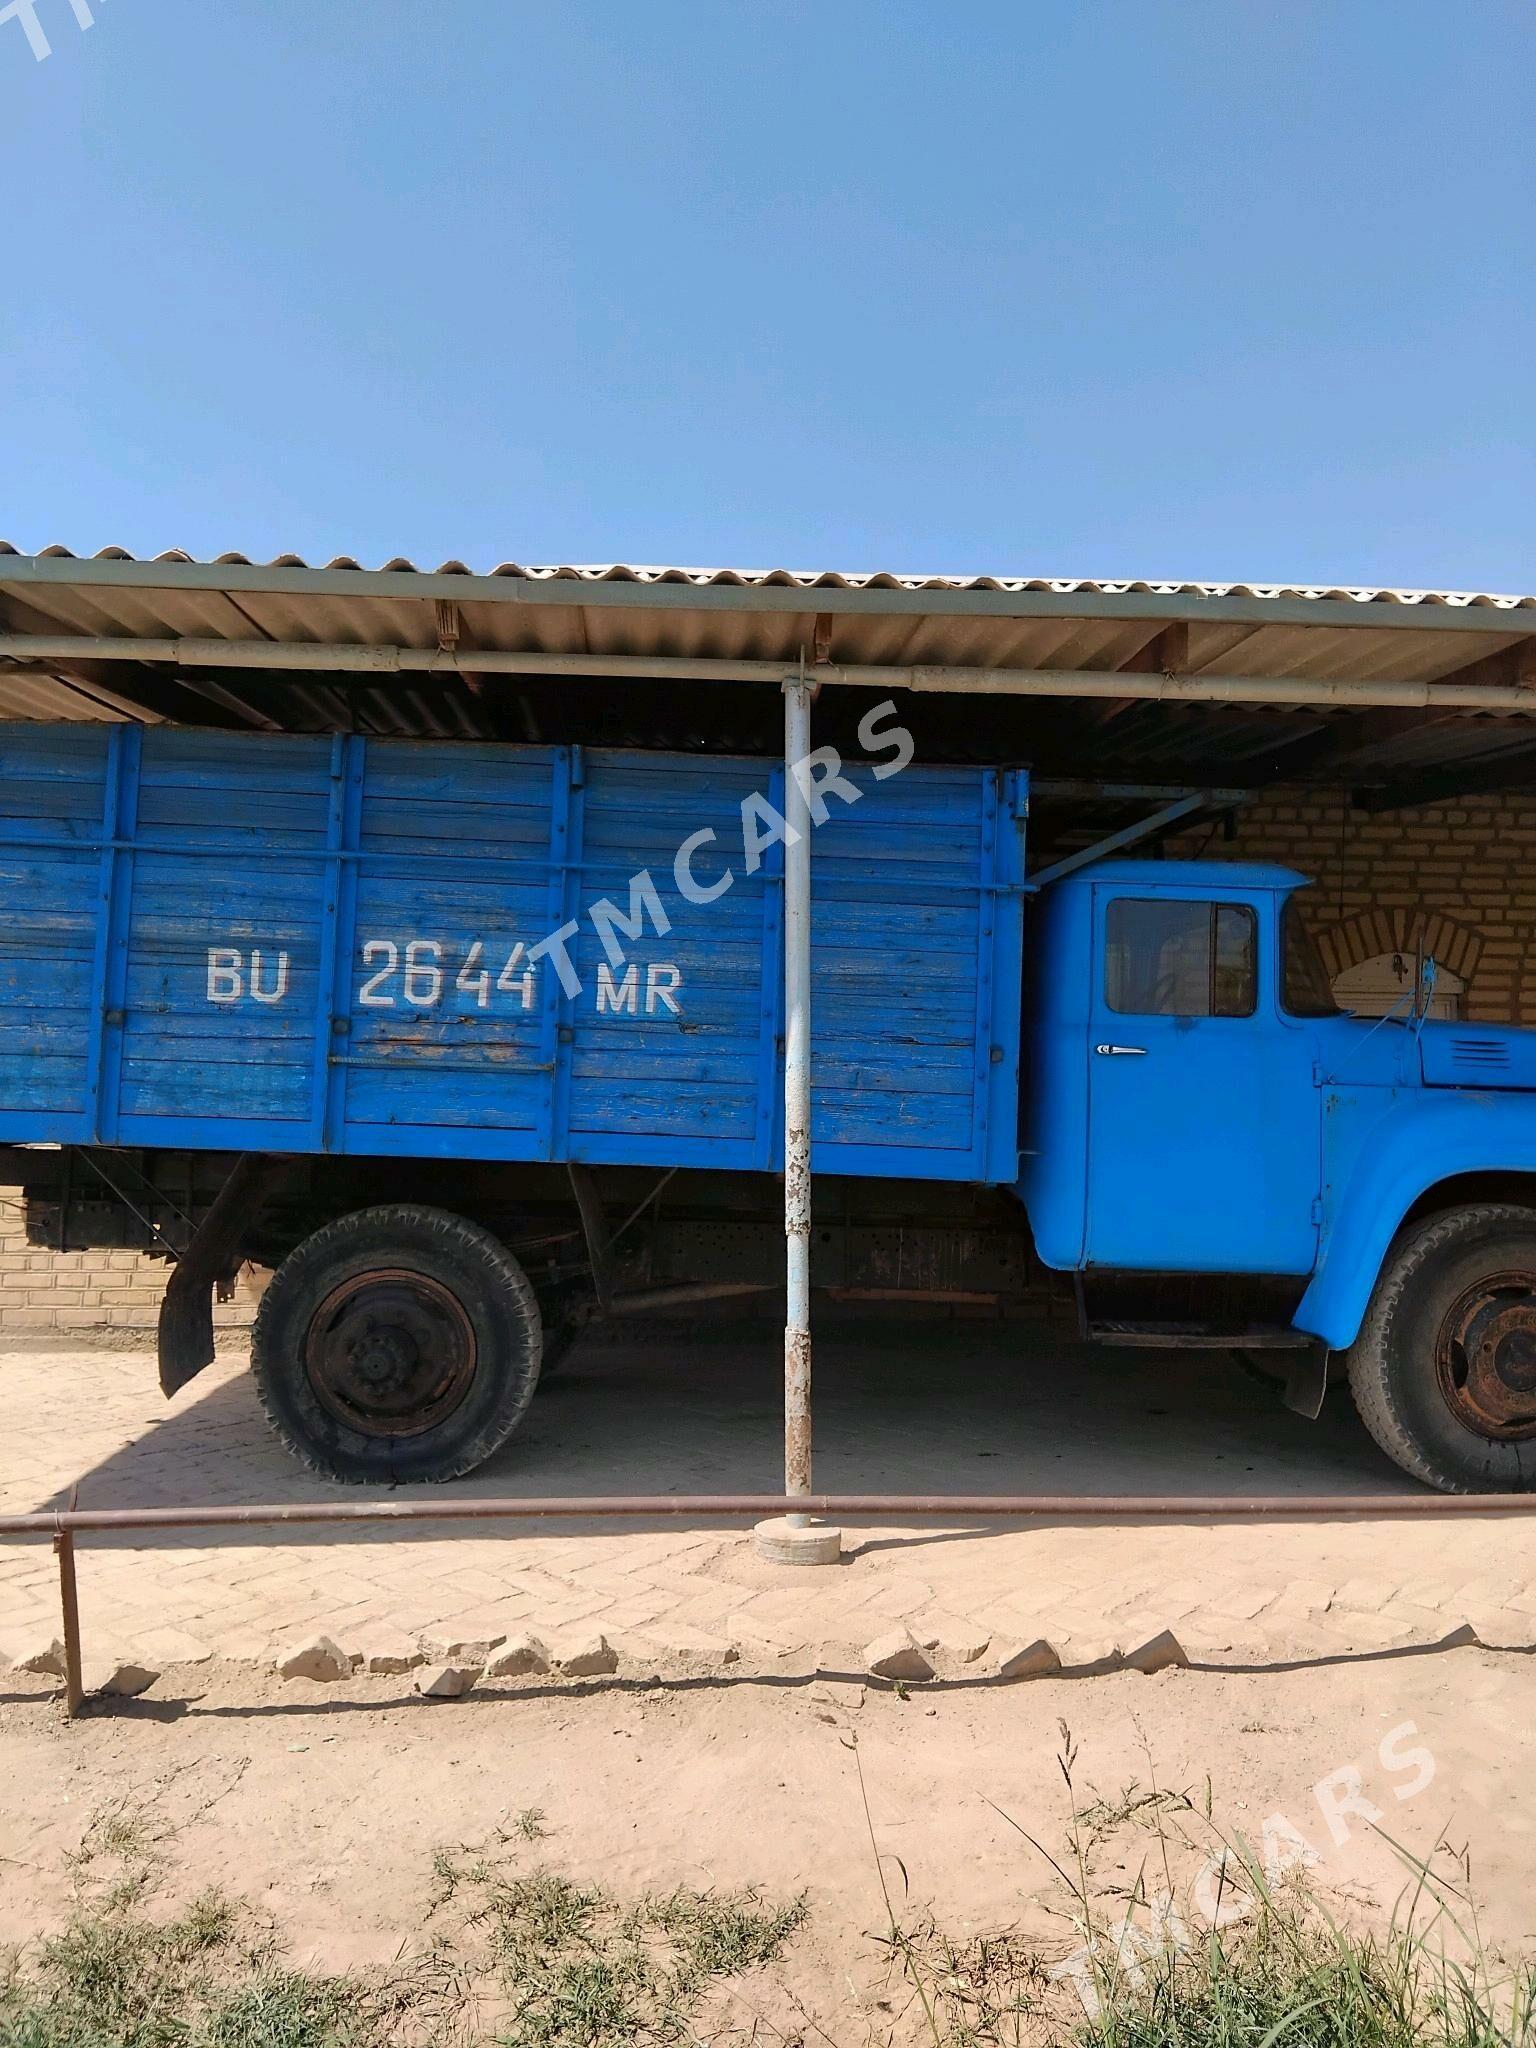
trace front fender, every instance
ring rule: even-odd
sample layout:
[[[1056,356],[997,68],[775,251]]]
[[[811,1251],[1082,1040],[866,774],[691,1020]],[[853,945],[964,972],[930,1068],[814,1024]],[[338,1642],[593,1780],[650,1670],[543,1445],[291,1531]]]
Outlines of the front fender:
[[[1398,1094],[1382,1117],[1365,1122],[1351,1145],[1345,1126],[1359,1121],[1359,1099],[1335,1098],[1326,1105],[1324,1210],[1317,1269],[1292,1319],[1295,1327],[1323,1340],[1332,1350],[1348,1349],[1358,1335],[1385,1256],[1408,1211],[1438,1184],[1460,1175],[1493,1172],[1536,1173],[1536,1094],[1411,1090]]]

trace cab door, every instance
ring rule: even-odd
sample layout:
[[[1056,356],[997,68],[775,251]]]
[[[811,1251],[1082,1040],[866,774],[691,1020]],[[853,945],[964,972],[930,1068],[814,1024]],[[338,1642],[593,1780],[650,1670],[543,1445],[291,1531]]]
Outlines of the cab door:
[[[1306,1274],[1315,1263],[1322,1117],[1309,1035],[1281,1013],[1277,997],[1274,897],[1229,890],[1161,889],[1104,883],[1095,887],[1093,993],[1090,1013],[1086,1253],[1089,1266],[1153,1271]]]

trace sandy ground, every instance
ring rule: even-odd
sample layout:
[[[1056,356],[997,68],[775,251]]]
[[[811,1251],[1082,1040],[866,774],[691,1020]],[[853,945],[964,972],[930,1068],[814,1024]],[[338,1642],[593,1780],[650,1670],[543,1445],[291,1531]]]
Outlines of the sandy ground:
[[[1221,1833],[1311,1844],[1317,1881],[1344,1910],[1384,1917],[1406,1885],[1405,1865],[1349,1799],[1353,1793],[1396,1840],[1424,1854],[1442,1837],[1468,1851],[1488,1936],[1507,1945],[1535,1936],[1536,1523],[1433,1524],[1382,1519],[1346,1524],[862,1531],[841,1570],[804,1576],[752,1560],[731,1531],[554,1527],[508,1542],[483,1535],[326,1544],[284,1539],[84,1548],[80,1582],[89,1650],[120,1635],[166,1669],[151,1694],[63,1722],[51,1680],[0,1676],[0,1941],[28,1942],[62,1924],[79,1878],[70,1860],[102,1814],[139,1816],[165,1862],[160,1907],[219,1884],[273,1916],[299,1962],[325,1969],[386,1966],[428,1940],[435,1850],[480,1844],[518,1870],[553,1869],[626,1899],[683,1885],[808,1895],[812,1917],[781,1965],[740,1989],[753,2038],[856,2044],[910,2039],[911,2003],[882,1948],[881,1868],[908,1923],[930,1913],[955,1937],[1019,1925],[1057,1956],[1074,1946],[1051,1867],[1018,1830],[1059,1854],[1074,1810],[1095,1813],[1094,1886],[1106,1903],[1143,1873],[1160,1889],[1163,1848],[1137,1801],[1156,1783],[1191,1803],[1165,1812],[1180,1908],[1197,1925],[1194,1886]],[[1156,1362],[1027,1349],[1011,1329],[957,1328],[830,1337],[820,1359],[819,1448],[828,1485],[1292,1491],[1406,1488],[1338,1401],[1313,1428],[1203,1358]],[[653,1339],[590,1346],[535,1409],[527,1431],[467,1492],[687,1489],[762,1484],[777,1469],[777,1360],[760,1332],[714,1330],[686,1348]],[[26,1508],[80,1491],[87,1502],[294,1499],[325,1493],[266,1437],[238,1361],[227,1361],[162,1411],[147,1362],[98,1354],[12,1354],[5,1361],[12,1406],[0,1490]],[[232,1662],[234,1633],[373,1623],[411,1632],[491,1604],[507,1629],[579,1622],[613,1632],[621,1677],[573,1689],[527,1679],[430,1705],[399,1677],[321,1688]],[[906,1617],[986,1638],[1132,1643],[1171,1623],[1203,1669],[997,1684],[941,1657],[948,1683],[909,1694],[811,1676],[820,1662],[850,1672],[860,1644]],[[45,1544],[0,1552],[0,1628],[53,1626],[58,1595]],[[738,1664],[699,1662],[689,1678],[665,1646],[706,1632],[742,1646]],[[1497,1649],[1413,1650],[1469,1618]],[[530,1808],[545,1814],[543,1840],[523,1840],[514,1823]],[[1074,1793],[1060,1775],[1064,1723],[1077,1750]],[[860,1770],[882,1858],[870,1844]]]
[[[1253,1675],[1180,1672],[894,1692],[787,1677],[555,1688],[535,1680],[434,1705],[411,1697],[406,1679],[368,1679],[341,1691],[223,1671],[172,1673],[157,1695],[64,1723],[44,1681],[7,1678],[0,1723],[0,1939],[26,1941],[58,1924],[70,1898],[69,1855],[104,1808],[141,1810],[164,1836],[171,1896],[222,1884],[272,1912],[302,1960],[328,1967],[383,1964],[420,1941],[434,1849],[490,1841],[527,1808],[543,1809],[547,1838],[508,1849],[520,1868],[553,1867],[626,1896],[654,1888],[758,1885],[773,1896],[808,1891],[814,1918],[761,1998],[810,2008],[836,2041],[876,2038],[892,2011],[890,1973],[872,1938],[885,1917],[858,1784],[860,1765],[888,1878],[911,1918],[928,1908],[954,1933],[1020,1923],[1049,1933],[1048,1907],[1064,1903],[1047,1866],[1003,1814],[1058,1851],[1072,1811],[1158,1784],[1191,1793],[1196,1810],[1175,1817],[1178,1886],[1188,1887],[1215,1838],[1199,1813],[1209,1790],[1216,1824],[1260,1841],[1264,1822],[1280,1814],[1318,1851],[1317,1881],[1383,1915],[1404,1886],[1406,1872],[1380,1834],[1346,1807],[1334,1842],[1313,1786],[1332,1776],[1336,1799],[1357,1790],[1398,1840],[1426,1854],[1442,1834],[1469,1848],[1488,1935],[1505,1944],[1530,1936],[1536,1859],[1536,1793],[1531,1770],[1536,1668],[1530,1655],[1465,1649],[1436,1654],[1360,1656]],[[1155,1836],[1132,1818],[1096,1850],[1097,1882],[1112,1886],[1161,1861]],[[1058,1764],[1064,1722],[1079,1753],[1070,1796]]]

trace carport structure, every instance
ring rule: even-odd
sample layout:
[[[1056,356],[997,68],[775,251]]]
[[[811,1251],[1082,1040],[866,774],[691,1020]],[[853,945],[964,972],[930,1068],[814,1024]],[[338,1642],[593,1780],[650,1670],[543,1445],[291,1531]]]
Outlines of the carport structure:
[[[0,717],[168,721],[237,729],[565,742],[778,754],[782,743],[782,682],[802,667],[818,690],[815,738],[849,751],[872,692],[893,694],[922,760],[1028,762],[1036,777],[1032,845],[1045,858],[1120,831],[1146,848],[1213,815],[1230,838],[1240,798],[1242,851],[1325,871],[1336,928],[1324,945],[1336,973],[1427,940],[1461,988],[1480,954],[1468,1015],[1536,1014],[1536,981],[1524,986],[1522,932],[1506,915],[1523,884],[1522,805],[1536,778],[1536,597],[1371,588],[504,564],[484,575],[453,561],[427,572],[400,558],[371,571],[344,557],[315,568],[290,555],[263,566],[233,554],[201,563],[178,551],[144,562],[113,549],[84,561],[57,547],[31,558],[0,541]],[[1485,853],[1501,846],[1519,865],[1487,869],[1481,889],[1447,891],[1449,858],[1472,872],[1471,820],[1427,807],[1496,801],[1483,820]],[[1506,912],[1502,929],[1481,931],[1478,896]],[[1403,886],[1418,862],[1429,893]]]
[[[1306,803],[1326,798],[1340,815],[1399,814],[1496,795],[1518,806],[1536,782],[1536,598],[1372,589],[504,564],[483,576],[454,561],[428,572],[400,559],[370,571],[345,558],[314,568],[290,556],[263,567],[233,554],[205,564],[179,553],[139,562],[113,549],[87,562],[56,549],[30,558],[0,545],[0,718],[163,721],[259,732],[333,732],[799,755],[814,692],[816,740],[848,750],[873,693],[892,696],[923,760],[1028,762],[1040,803],[1033,836],[1049,867],[1102,843],[1154,845],[1204,819],[1230,832],[1240,807],[1296,792],[1287,852],[1305,866]],[[808,1234],[808,1085],[804,955],[787,946],[786,1221],[790,1244],[786,1493],[810,1492],[806,1267],[794,1248]],[[1337,910],[1363,919],[1361,945],[1382,953],[1423,939],[1431,913],[1353,904],[1340,883]],[[806,921],[808,869],[786,861],[786,925]],[[1506,921],[1492,950],[1521,944]]]
[[[370,571],[345,558],[314,568],[289,555],[263,567],[234,554],[204,564],[179,553],[139,562],[114,549],[84,561],[56,548],[29,558],[0,542],[0,716],[130,718],[262,730],[353,730],[450,737],[566,740],[778,750],[778,690],[800,661],[827,692],[819,719],[831,735],[858,716],[868,690],[895,692],[925,758],[1024,758],[1046,776],[1260,788],[1282,781],[1352,789],[1366,810],[1434,801],[1536,781],[1536,599],[1453,593],[1261,585],[506,565],[482,576],[453,561],[430,573],[400,559]],[[963,715],[940,699],[964,696]]]

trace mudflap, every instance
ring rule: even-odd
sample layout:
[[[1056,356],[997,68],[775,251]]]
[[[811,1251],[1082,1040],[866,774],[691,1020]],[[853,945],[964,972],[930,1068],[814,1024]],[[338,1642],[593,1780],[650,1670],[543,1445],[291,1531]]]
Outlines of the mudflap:
[[[207,1213],[177,1261],[166,1287],[158,1320],[159,1381],[167,1399],[196,1377],[214,1358],[213,1293],[216,1282],[233,1271],[241,1238],[285,1162],[274,1155],[241,1154]]]
[[[1319,1342],[1291,1354],[1282,1400],[1285,1407],[1309,1419],[1316,1420],[1321,1413],[1327,1389],[1330,1351]]]

